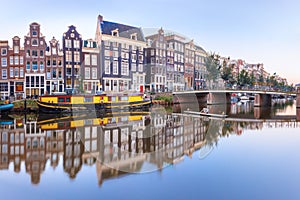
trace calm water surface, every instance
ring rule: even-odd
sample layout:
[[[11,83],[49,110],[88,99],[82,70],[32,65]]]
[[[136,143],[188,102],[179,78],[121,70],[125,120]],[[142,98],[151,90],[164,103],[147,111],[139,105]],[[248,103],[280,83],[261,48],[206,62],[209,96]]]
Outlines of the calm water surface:
[[[21,116],[15,115],[1,119],[0,132],[0,187],[1,199],[138,199],[300,199],[300,122],[296,115],[295,103],[291,102],[287,104],[279,103],[272,108],[253,108],[252,103],[234,104],[220,108],[216,106],[209,109],[218,112],[224,108],[229,117],[225,119],[211,119],[194,116],[183,113],[184,106],[174,108],[174,113],[167,113],[166,109],[162,107],[153,108],[151,113],[115,113],[111,116],[99,117],[91,115],[77,116],[37,116],[33,115]]]

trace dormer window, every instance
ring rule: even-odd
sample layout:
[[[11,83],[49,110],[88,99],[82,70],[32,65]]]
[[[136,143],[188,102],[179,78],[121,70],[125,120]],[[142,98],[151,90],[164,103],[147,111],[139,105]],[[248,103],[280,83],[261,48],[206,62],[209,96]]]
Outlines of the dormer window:
[[[19,52],[19,46],[14,46],[14,53],[18,54]]]
[[[1,55],[3,56],[7,55],[7,49],[6,48],[2,48],[1,51]]]
[[[38,46],[38,42],[37,39],[33,39],[32,42],[32,46]]]
[[[131,39],[133,40],[137,40],[137,33],[134,33],[130,35]]]
[[[118,29],[116,29],[112,31],[112,36],[114,36],[118,37],[119,35]]]
[[[37,31],[32,31],[32,36],[37,36]]]

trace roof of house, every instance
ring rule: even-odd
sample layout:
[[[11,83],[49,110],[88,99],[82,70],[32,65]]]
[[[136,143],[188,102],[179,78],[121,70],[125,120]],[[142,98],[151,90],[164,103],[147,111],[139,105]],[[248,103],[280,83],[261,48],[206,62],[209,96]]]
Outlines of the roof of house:
[[[103,21],[101,24],[102,34],[104,34],[111,35],[114,30],[118,29],[119,35],[119,37],[123,37],[126,38],[131,39],[131,35],[136,33],[137,40],[140,41],[145,41],[145,39],[141,28],[139,28],[127,25],[116,23],[115,22]]]

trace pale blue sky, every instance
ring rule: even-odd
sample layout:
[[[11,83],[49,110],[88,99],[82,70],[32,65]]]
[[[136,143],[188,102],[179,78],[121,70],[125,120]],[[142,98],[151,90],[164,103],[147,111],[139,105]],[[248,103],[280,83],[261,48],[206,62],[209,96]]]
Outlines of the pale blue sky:
[[[94,38],[96,27],[97,14],[102,14],[105,20],[117,22],[139,27],[150,28],[161,27],[181,33],[191,38],[209,52],[216,52],[223,56],[229,56],[233,59],[243,59],[249,63],[264,63],[266,70],[271,73],[276,73],[288,79],[289,83],[300,83],[300,73],[298,59],[300,55],[300,0],[228,0],[224,1],[208,0],[153,0],[149,1],[135,0],[87,0],[76,2],[69,0],[58,1],[54,0],[28,1],[16,0],[0,0],[1,4],[0,21],[0,40],[10,40],[16,34],[23,39],[28,31],[30,23],[35,21],[41,24],[41,30],[48,42],[54,35],[59,41],[69,25],[75,25],[84,38]]]

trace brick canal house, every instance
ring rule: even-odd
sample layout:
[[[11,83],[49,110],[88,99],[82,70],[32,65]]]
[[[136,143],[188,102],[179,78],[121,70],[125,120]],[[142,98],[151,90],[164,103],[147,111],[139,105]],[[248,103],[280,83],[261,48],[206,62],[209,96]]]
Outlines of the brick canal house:
[[[61,49],[60,48],[58,40],[57,40],[53,37],[51,41],[49,41],[49,46],[46,52],[46,90],[48,94],[52,94],[54,92],[63,92],[64,90],[64,78],[63,74],[64,70],[63,53]]]
[[[124,91],[128,90],[139,91],[144,91],[145,83],[144,58],[144,50],[146,47],[146,43],[141,28],[126,25],[108,21],[104,21],[102,16],[100,14],[97,21],[96,40],[101,50],[101,62],[100,66],[103,66],[101,70],[101,83],[103,91]]]
[[[63,54],[64,72],[63,70],[64,76],[64,88],[67,89],[79,89],[82,81],[83,81],[83,75],[80,70],[81,69],[82,59],[82,45],[83,47],[82,37],[77,31],[75,26],[71,25],[70,27],[69,25],[68,31],[63,34]]]
[[[46,92],[45,81],[45,62],[46,60],[45,53],[47,45],[44,37],[40,31],[40,25],[35,22],[30,24],[29,33],[25,36],[24,41],[24,49],[26,54],[25,59],[26,68],[25,73],[25,92],[26,96],[42,95]]]

